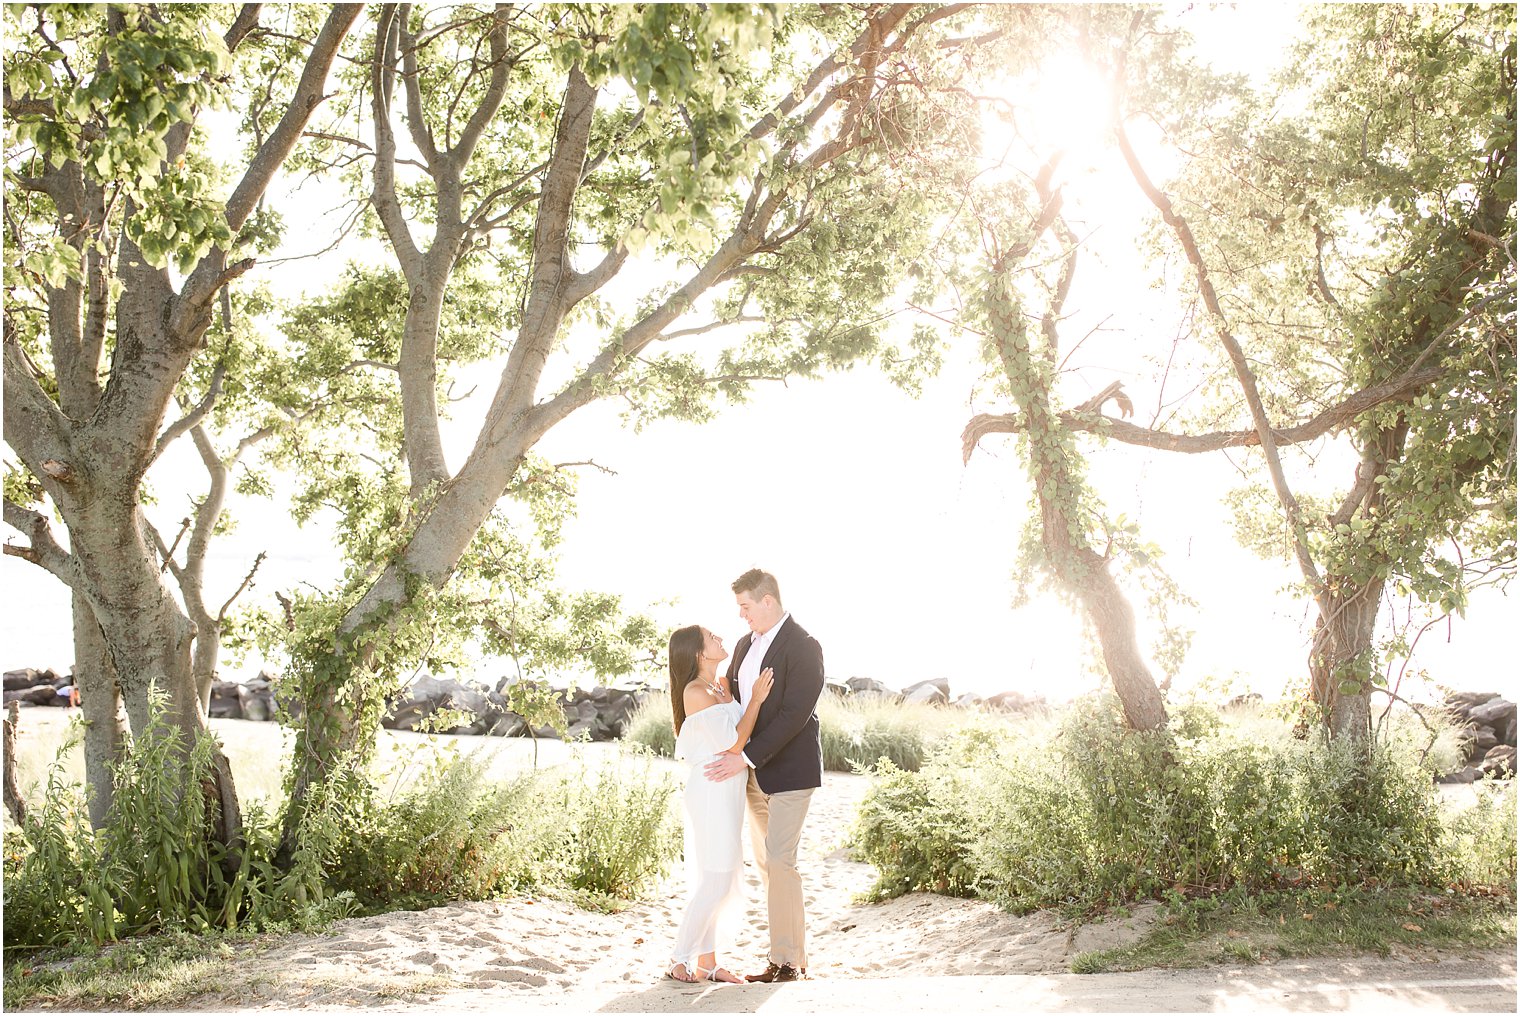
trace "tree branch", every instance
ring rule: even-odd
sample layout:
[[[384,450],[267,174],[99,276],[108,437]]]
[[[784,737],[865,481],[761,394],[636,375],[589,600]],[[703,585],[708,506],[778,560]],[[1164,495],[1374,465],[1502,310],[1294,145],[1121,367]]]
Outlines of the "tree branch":
[[[1212,319],[1217,337],[1229,356],[1251,413],[1273,484],[1294,536],[1294,551],[1301,571],[1318,599],[1324,591],[1323,580],[1309,550],[1301,509],[1288,484],[1273,438],[1273,432],[1252,371],[1243,350],[1231,331],[1196,240],[1186,219],[1177,213],[1170,200],[1151,180],[1138,159],[1122,122],[1115,124],[1115,134],[1122,155],[1138,185],[1179,240],[1196,277],[1196,285]]]
[[[1061,423],[1069,430],[1103,435],[1126,444],[1188,454],[1206,453],[1236,447],[1252,447],[1260,444],[1260,434],[1256,429],[1212,432],[1197,435],[1179,434],[1139,426],[1114,417],[1078,411],[1060,413]],[[1359,391],[1307,421],[1272,431],[1274,444],[1289,446],[1313,440],[1350,424],[1361,414],[1383,404],[1409,401],[1443,375],[1438,367],[1415,369],[1388,382]],[[994,433],[1020,433],[1024,428],[1014,415],[978,414],[963,431],[963,451],[967,460],[982,436]]]
[[[53,536],[49,519],[43,514],[20,505],[6,498],[4,502],[3,514],[5,523],[24,535],[29,541],[29,546],[18,546],[7,542],[4,547],[4,554],[22,558],[46,570],[72,588],[73,584],[73,560],[69,552],[59,545]]]
[[[462,169],[472,155],[485,128],[495,116],[504,97],[511,68],[508,56],[507,38],[511,5],[497,3],[494,8],[489,36],[492,63],[490,79],[484,97],[476,107],[449,156],[457,170]]]
[[[224,362],[219,362],[213,372],[207,391],[198,404],[177,421],[165,429],[157,441],[149,463],[157,460],[169,445],[182,434],[201,423],[214,407],[216,401],[220,394],[226,370]]]
[[[363,8],[363,4],[334,4],[312,48],[296,89],[281,119],[254,157],[226,204],[226,218],[229,228],[235,233],[240,229],[266,190],[274,175],[293,149],[316,107],[324,98],[322,88],[342,42]]]
[[[221,606],[216,616],[217,621],[219,626],[225,619],[228,611],[237,598],[250,586],[255,575],[267,555],[267,551],[261,551],[256,557],[254,563],[237,588]]]
[[[233,24],[224,35],[224,43],[229,53],[234,52],[250,33],[256,29],[258,25],[262,4],[256,3],[245,3],[241,7]]]
[[[395,176],[396,144],[392,114],[392,104],[396,72],[396,51],[399,31],[397,5],[383,5],[380,10],[377,22],[371,73],[371,85],[376,157],[373,169],[372,201],[405,273],[409,276],[415,273],[421,256],[397,197]]]

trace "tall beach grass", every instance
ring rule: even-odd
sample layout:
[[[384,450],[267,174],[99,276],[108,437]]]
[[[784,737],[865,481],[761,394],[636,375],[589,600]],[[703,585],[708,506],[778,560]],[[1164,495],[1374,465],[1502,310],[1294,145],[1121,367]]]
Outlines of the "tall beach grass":
[[[825,692],[817,704],[824,770],[838,772],[853,772],[877,765],[882,759],[903,770],[917,771],[933,749],[968,727],[1005,727],[1016,721],[1003,714],[858,696],[844,698]],[[671,757],[675,746],[670,706],[663,696],[655,695],[644,702],[631,717],[624,739],[644,746],[659,756]]]

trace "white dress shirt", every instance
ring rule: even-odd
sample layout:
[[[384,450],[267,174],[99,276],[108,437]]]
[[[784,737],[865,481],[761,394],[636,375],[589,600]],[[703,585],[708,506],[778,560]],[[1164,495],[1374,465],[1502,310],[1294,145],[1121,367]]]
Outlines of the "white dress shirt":
[[[740,700],[747,708],[755,684],[761,671],[761,665],[765,655],[780,629],[789,617],[789,613],[784,613],[774,626],[763,633],[752,633],[750,646],[739,668],[737,679]],[[750,770],[755,767],[745,752],[741,752],[741,756]]]
[[[752,633],[750,646],[741,664],[737,675],[740,701],[747,705],[761,670],[761,665],[765,654],[782,626],[789,617],[789,613],[784,613],[777,623],[764,633]]]

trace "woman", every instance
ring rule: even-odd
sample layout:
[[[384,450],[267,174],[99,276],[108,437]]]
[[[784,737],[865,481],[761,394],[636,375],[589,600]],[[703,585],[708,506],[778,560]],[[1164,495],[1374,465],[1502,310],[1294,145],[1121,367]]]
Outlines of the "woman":
[[[674,632],[669,643],[670,690],[676,738],[675,758],[692,764],[685,791],[685,853],[691,894],[676,937],[667,977],[687,983],[706,980],[740,984],[743,980],[717,964],[715,950],[718,915],[740,895],[741,839],[746,781],[738,779],[714,782],[704,777],[703,766],[720,752],[742,749],[754,727],[758,709],[771,690],[773,675],[769,668],[760,674],[750,701],[741,707],[716,668],[728,655],[721,638],[695,624]]]

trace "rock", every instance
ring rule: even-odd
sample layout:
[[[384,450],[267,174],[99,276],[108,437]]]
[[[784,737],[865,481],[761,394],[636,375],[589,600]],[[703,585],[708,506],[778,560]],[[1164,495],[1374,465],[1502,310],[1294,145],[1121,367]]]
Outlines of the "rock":
[[[930,682],[922,682],[903,692],[903,701],[921,704],[932,705],[947,705],[949,701],[947,690],[949,682],[945,682],[943,689],[938,683]]]
[[[851,689],[845,684],[831,680],[825,680],[825,690],[842,699],[846,698],[851,694]]]
[[[1487,700],[1471,705],[1466,711],[1468,716],[1479,722],[1494,725],[1496,719],[1507,716],[1514,715],[1516,708],[1515,703],[1497,695]]]
[[[3,702],[7,704],[14,701],[27,705],[40,706],[67,705],[67,699],[59,696],[58,691],[49,684],[41,684],[32,687],[6,691],[3,692]]]
[[[1224,704],[1224,708],[1231,709],[1259,706],[1263,701],[1263,696],[1259,693],[1251,692],[1234,696]]]
[[[1471,742],[1468,755],[1475,760],[1481,759],[1488,750],[1500,742],[1491,727],[1471,724],[1465,729],[1465,735]]]
[[[1485,755],[1479,768],[1481,773],[1499,778],[1511,778],[1516,772],[1516,747],[1509,745],[1499,744],[1489,749]]]
[[[593,719],[588,720],[582,719],[570,724],[565,739],[569,741],[579,740],[584,735],[587,739],[596,740],[597,722]]]
[[[934,687],[942,693],[947,702],[950,697],[950,681],[945,678],[934,678],[918,682],[902,689],[903,696],[910,699],[917,692],[926,687]]]
[[[241,696],[241,686],[235,682],[218,680],[213,682],[208,707],[209,718],[238,719],[244,718]]]
[[[1469,784],[1475,781],[1481,773],[1477,768],[1469,766],[1437,777],[1435,782],[1442,784]]]
[[[382,726],[388,729],[413,731],[417,730],[423,721],[437,711],[437,704],[429,700],[413,700],[409,699],[395,704],[386,712],[381,721]]]
[[[896,696],[894,692],[883,683],[872,678],[864,677],[853,677],[846,680],[845,685],[852,694],[871,693],[881,696]]]
[[[987,708],[1000,710],[1006,712],[1023,712],[1035,709],[1044,709],[1046,704],[1043,698],[1031,698],[1018,692],[1008,691],[989,696],[984,702]]]
[[[1464,712],[1474,706],[1479,705],[1500,697],[1497,692],[1455,692],[1446,697],[1447,704]]]
[[[1485,703],[1473,707],[1466,713],[1471,722],[1493,728],[1498,743],[1515,744],[1516,703],[1505,699],[1497,697]]]
[[[30,688],[39,683],[37,671],[31,667],[18,670],[5,672],[3,676],[3,691],[20,690]]]
[[[985,701],[983,697],[971,692],[967,692],[956,698],[952,704],[956,707],[964,709],[981,707]]]
[[[510,713],[501,716],[494,721],[488,732],[489,736],[525,736],[527,732],[527,725],[521,717]]]
[[[249,721],[266,722],[274,719],[276,711],[272,691],[251,689],[245,687],[238,692],[242,718]]]
[[[414,680],[394,699],[381,723],[391,729],[416,730],[421,722],[437,711],[451,709],[465,714],[463,721],[448,729],[449,733],[480,734],[489,729],[502,711],[494,702],[490,694],[481,689],[451,678],[440,678],[424,674]]]

